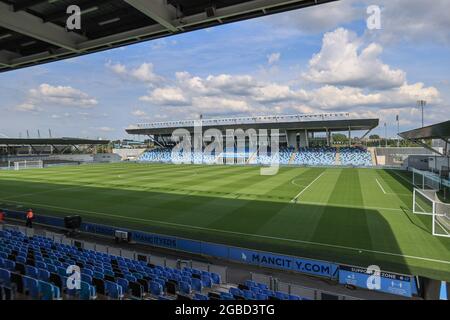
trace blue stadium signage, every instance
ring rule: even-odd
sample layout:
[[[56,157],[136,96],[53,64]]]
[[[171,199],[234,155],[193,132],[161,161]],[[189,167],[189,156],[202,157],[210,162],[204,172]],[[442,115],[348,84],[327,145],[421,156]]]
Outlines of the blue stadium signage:
[[[417,289],[414,278],[410,276],[390,273],[381,271],[380,274],[380,287],[374,290],[401,296],[410,297],[414,294],[417,294]],[[339,266],[339,283],[352,285],[358,287],[368,289],[368,281],[371,274],[367,273],[367,269],[358,267],[344,266]]]
[[[324,277],[333,278],[337,278],[338,272],[338,265],[326,262],[298,258],[255,251],[246,250],[238,248],[230,248],[229,255],[229,259],[260,266],[299,272]]]

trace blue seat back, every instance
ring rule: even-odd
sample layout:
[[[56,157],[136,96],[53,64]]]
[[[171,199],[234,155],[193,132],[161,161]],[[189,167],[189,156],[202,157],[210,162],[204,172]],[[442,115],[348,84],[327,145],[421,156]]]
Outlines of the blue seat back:
[[[161,284],[156,282],[151,282],[150,285],[150,290],[151,294],[158,296],[162,295],[163,291],[163,288]]]

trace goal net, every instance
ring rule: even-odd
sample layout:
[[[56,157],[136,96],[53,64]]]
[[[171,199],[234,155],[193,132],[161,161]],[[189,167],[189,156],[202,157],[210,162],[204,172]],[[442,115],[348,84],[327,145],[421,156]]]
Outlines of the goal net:
[[[441,186],[441,180],[440,176],[435,174],[431,172],[414,169],[413,170],[413,183],[417,188],[425,190],[440,190]]]
[[[413,212],[416,214],[429,215],[432,219],[432,234],[436,236],[450,237],[450,203],[446,203],[441,201],[438,195],[438,190],[423,190],[415,188],[413,195]]]
[[[43,168],[43,161],[41,160],[34,160],[28,161],[30,160],[26,160],[22,161],[18,161],[14,162],[14,170],[32,169],[35,168]]]

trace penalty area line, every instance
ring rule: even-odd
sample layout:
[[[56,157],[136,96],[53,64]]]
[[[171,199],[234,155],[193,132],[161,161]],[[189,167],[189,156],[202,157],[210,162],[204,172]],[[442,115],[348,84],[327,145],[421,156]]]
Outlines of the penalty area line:
[[[301,195],[313,184],[326,172],[323,172],[317,177],[309,184],[294,197],[290,202],[295,202],[300,196]]]
[[[388,194],[386,192],[380,183],[377,178],[375,179],[378,185],[381,189],[384,194]]]

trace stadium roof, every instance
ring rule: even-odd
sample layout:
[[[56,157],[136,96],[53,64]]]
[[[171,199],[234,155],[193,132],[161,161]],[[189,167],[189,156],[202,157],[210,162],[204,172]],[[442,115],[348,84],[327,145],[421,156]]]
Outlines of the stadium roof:
[[[0,0],[0,72],[77,56],[180,33],[280,12],[331,2],[337,0]],[[70,5],[77,5],[81,10],[81,30],[71,30],[66,29],[66,23],[69,16],[66,12]]]
[[[204,130],[211,128],[215,128],[224,131],[227,129],[241,129],[246,130],[252,128],[257,130],[262,129],[296,130],[298,131],[307,129],[309,131],[322,132],[326,131],[371,130],[378,126],[380,119],[349,119],[347,114],[336,113],[334,114],[296,115],[274,116],[242,117],[237,118],[205,119],[201,119],[201,125]],[[200,120],[183,120],[181,121],[176,121],[160,122],[134,125],[126,129],[127,134],[148,135],[171,135],[175,129],[182,128],[192,132],[194,131],[194,126],[200,125]]]
[[[450,121],[440,123],[436,124],[425,127],[412,130],[400,133],[399,135],[403,138],[411,140],[412,139],[450,139]]]
[[[448,145],[450,142],[450,121],[445,121],[447,122],[443,122],[425,127],[420,128],[400,133],[399,132],[399,136],[405,139],[410,140],[423,146],[441,155],[445,155],[449,152]],[[439,152],[439,150],[431,147],[422,141],[424,139],[440,139],[444,141],[446,146],[444,149],[444,153]]]
[[[106,140],[95,140],[75,138],[48,138],[44,139],[38,138],[29,138],[25,139],[17,138],[0,138],[0,145],[5,146],[19,146],[28,145],[26,146],[51,145],[65,146],[74,145],[104,145],[109,144],[110,141]]]

